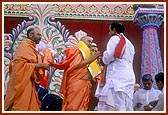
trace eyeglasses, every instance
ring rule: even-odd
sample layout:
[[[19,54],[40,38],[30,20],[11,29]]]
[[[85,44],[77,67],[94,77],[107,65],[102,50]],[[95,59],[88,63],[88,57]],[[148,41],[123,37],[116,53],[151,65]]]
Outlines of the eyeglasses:
[[[93,52],[97,52],[97,50],[92,49],[91,51]]]

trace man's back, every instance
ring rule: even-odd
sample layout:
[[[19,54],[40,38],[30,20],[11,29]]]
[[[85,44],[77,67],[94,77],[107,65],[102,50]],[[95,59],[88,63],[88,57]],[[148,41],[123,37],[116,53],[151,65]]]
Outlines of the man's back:
[[[115,89],[122,89],[126,87],[129,83],[130,84],[134,85],[135,83],[135,75],[133,69],[133,60],[135,52],[134,47],[130,41],[125,37],[126,43],[126,47],[122,58],[114,58],[114,60],[109,63],[107,68],[107,72],[106,74],[107,78],[112,79],[113,83]],[[109,42],[112,44],[113,44],[113,41],[117,41],[119,40],[119,37],[118,36],[115,36],[111,37]],[[112,49],[110,50],[112,50],[116,49],[114,48]],[[118,42],[116,42],[117,45]],[[125,90],[127,89],[123,89]]]
[[[126,41],[126,47],[125,52],[123,56],[123,59],[127,60],[131,63],[133,63],[133,61],[135,53],[135,49],[132,43],[125,37]]]

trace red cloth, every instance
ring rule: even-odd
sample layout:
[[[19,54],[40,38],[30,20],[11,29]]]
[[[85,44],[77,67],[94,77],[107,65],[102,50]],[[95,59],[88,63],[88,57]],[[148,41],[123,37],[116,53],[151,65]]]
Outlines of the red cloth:
[[[43,76],[40,81],[40,85],[46,88],[48,88],[48,84],[49,80],[48,76]]]
[[[48,48],[44,49],[43,52],[44,56],[43,61],[45,63],[49,63],[49,59],[52,63],[53,59],[53,58],[51,50]],[[48,74],[48,70],[45,70],[44,76],[41,78],[40,85],[46,88],[48,88],[49,78]]]
[[[114,57],[118,58],[122,58],[125,48],[126,41],[123,35],[124,34],[117,34],[120,39],[120,40],[116,48],[114,53]]]

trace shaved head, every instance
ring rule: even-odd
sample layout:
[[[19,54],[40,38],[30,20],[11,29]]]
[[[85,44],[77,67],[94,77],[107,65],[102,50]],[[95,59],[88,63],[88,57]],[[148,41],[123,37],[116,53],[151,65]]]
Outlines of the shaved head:
[[[34,28],[30,28],[27,32],[27,37],[33,41],[37,44],[40,42],[41,38],[41,33],[39,28],[37,27],[32,27]]]
[[[93,38],[89,36],[85,36],[81,38],[81,42],[82,40],[90,49],[91,47],[91,46]]]

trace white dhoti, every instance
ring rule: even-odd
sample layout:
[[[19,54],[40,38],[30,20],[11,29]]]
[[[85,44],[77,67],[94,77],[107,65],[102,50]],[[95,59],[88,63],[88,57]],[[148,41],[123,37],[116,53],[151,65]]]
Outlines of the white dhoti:
[[[98,106],[98,111],[133,111],[133,102],[131,97],[130,99],[130,97],[126,92],[122,91],[115,91],[114,86],[113,88],[112,82],[110,83],[105,83],[107,84],[103,87],[102,87],[98,85],[98,87],[96,91],[95,96],[99,99]],[[126,86],[127,92],[129,92],[130,86]],[[132,91],[131,89],[130,91]]]

